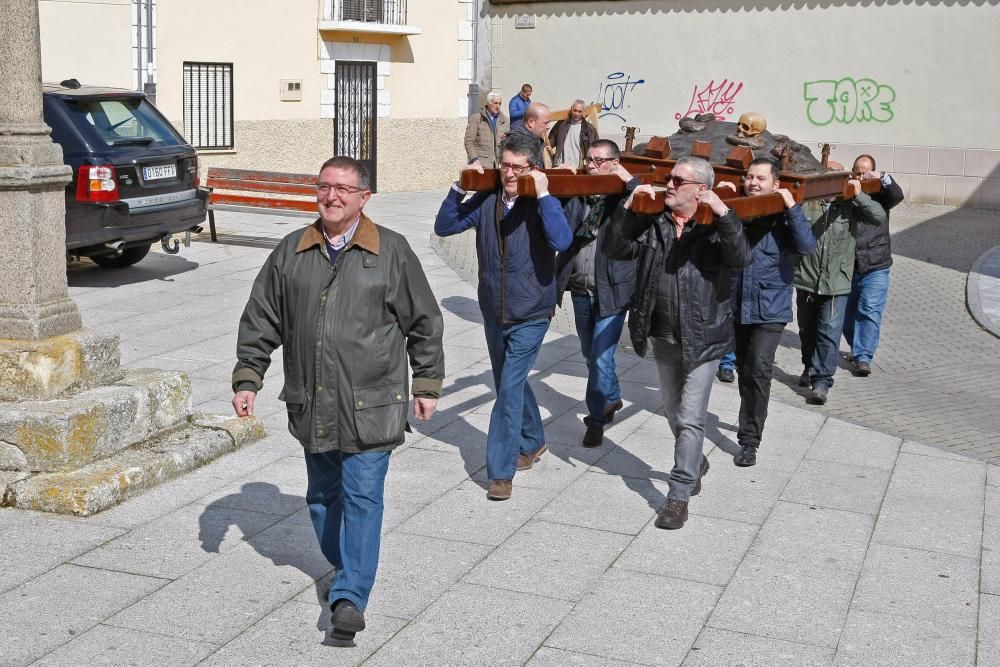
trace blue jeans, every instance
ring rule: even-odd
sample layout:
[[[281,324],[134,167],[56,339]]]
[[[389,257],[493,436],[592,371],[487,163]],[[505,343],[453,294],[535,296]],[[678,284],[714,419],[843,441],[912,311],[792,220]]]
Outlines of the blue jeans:
[[[585,397],[589,415],[584,421],[589,425],[603,425],[607,423],[606,411],[608,404],[621,400],[621,391],[615,368],[615,354],[625,321],[625,311],[600,318],[597,300],[595,296],[573,293],[572,297],[576,328],[580,342],[582,353],[586,361],[588,370],[588,379]]]
[[[735,372],[736,364],[736,356],[735,352],[731,352],[724,355],[720,361],[718,365],[719,370],[727,369]]]
[[[839,343],[843,328],[845,311],[848,295],[825,296],[798,289],[796,293],[797,317],[803,365],[810,372],[812,388],[823,387],[829,389],[834,385],[833,377],[837,368]]]
[[[513,324],[501,324],[493,317],[484,314],[484,327],[497,396],[491,414],[486,446],[487,471],[489,480],[512,480],[516,471],[518,455],[536,452],[544,444],[544,434],[540,412],[527,378],[537,356],[550,323],[548,318],[530,320]]]
[[[852,290],[847,304],[843,330],[846,341],[851,345],[854,361],[871,362],[878,346],[882,316],[887,301],[890,267],[872,271],[862,275],[854,274],[852,284]]]
[[[348,600],[363,611],[366,607],[375,578],[378,563],[383,512],[383,489],[390,456],[389,452],[349,454],[334,451],[316,454],[305,453],[308,480],[306,498],[312,522],[322,551],[328,560],[336,569],[336,576],[327,599],[331,605],[341,599]]]

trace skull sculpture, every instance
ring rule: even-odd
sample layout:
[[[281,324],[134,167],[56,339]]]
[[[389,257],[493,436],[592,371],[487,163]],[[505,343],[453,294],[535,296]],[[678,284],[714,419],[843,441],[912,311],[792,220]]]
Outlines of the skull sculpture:
[[[761,134],[766,130],[767,126],[766,118],[761,114],[756,112],[746,112],[739,117],[738,124],[737,136],[743,138],[752,137],[756,137]]]

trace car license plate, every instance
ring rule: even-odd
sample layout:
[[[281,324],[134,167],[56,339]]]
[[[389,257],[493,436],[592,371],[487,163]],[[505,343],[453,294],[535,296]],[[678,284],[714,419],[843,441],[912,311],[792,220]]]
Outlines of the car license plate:
[[[176,165],[172,164],[167,165],[161,165],[157,166],[143,167],[143,177],[144,181],[149,181],[176,177]]]

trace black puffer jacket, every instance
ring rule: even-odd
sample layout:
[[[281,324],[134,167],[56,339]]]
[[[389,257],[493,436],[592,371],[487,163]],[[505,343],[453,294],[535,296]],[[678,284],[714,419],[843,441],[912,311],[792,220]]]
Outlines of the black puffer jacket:
[[[862,224],[857,226],[857,241],[855,259],[855,271],[859,274],[863,274],[873,271],[886,268],[892,265],[890,234],[889,224],[875,225]],[[883,182],[882,190],[871,195],[872,199],[882,206],[887,213],[904,199],[904,194],[901,187],[887,174],[888,185]]]
[[[683,262],[678,270],[680,327],[683,365],[687,371],[711,360],[716,360],[733,350],[734,339],[730,281],[730,270],[743,268],[751,262],[751,249],[743,230],[743,224],[733,211],[729,211],[723,218],[716,218],[714,225],[698,225],[691,220],[680,239],[676,240]],[[636,290],[629,313],[629,330],[634,349],[641,356],[645,355],[652,317],[656,303],[658,278],[663,269],[666,256],[666,240],[674,235],[674,222],[669,210],[656,217],[635,214],[620,207],[613,216],[611,227],[605,239],[604,250],[608,257],[616,259],[638,258]]]

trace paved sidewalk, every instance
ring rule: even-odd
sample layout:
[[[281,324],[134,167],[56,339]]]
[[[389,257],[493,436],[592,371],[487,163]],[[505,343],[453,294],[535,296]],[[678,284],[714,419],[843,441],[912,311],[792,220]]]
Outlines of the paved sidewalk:
[[[664,500],[672,450],[651,362],[619,354],[625,406],[599,450],[581,448],[585,369],[574,337],[550,330],[533,373],[551,452],[532,470],[516,476],[513,500],[495,504],[484,499],[484,441],[493,391],[474,288],[430,246],[432,216],[443,192],[377,195],[368,209],[373,218],[407,235],[423,263],[445,314],[447,379],[440,412],[394,454],[387,483],[383,551],[366,630],[353,648],[323,645],[329,615],[318,602],[329,567],[317,549],[304,502],[305,474],[300,448],[286,432],[283,406],[275,399],[282,383],[278,357],[257,403],[270,437],[100,515],[83,519],[4,509],[0,519],[0,664],[288,665],[611,664],[721,665],[1000,664],[1000,467],[854,424],[798,405],[773,404],[759,466],[740,470],[731,464],[738,395],[730,385],[714,388],[707,450],[712,466],[685,529],[665,532],[652,526],[654,511]],[[197,242],[176,257],[157,252],[133,269],[113,272],[82,264],[70,268],[71,291],[88,327],[122,335],[123,364],[187,370],[200,409],[228,411],[235,328],[252,280],[277,237],[303,223],[300,219],[219,212],[220,244]]]

